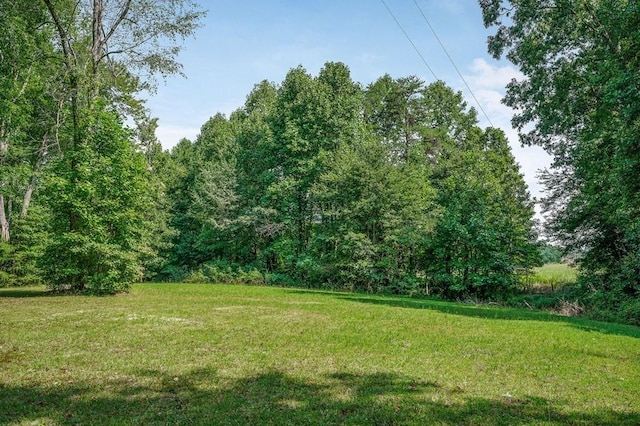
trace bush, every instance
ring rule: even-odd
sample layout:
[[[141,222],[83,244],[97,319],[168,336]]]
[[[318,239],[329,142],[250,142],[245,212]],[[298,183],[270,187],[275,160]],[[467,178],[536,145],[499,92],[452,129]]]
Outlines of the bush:
[[[180,281],[187,283],[206,283],[210,282],[208,277],[203,273],[202,268],[197,270],[190,273],[184,278]]]
[[[243,267],[238,265],[230,264],[223,261],[212,261],[204,264],[199,268],[189,274],[183,280],[184,282],[195,283],[232,284],[262,285],[266,282],[265,276],[260,271],[253,267],[247,266]]]
[[[413,275],[405,275],[400,278],[395,280],[390,284],[389,289],[391,293],[396,294],[413,296],[424,291],[425,286],[423,282],[417,277]]]
[[[81,291],[96,294],[113,294],[127,290],[132,283],[140,280],[142,276],[141,267],[135,254],[119,246],[95,242],[86,236],[75,233],[66,233],[55,237],[49,246],[45,249],[45,254],[41,260],[41,266],[46,283],[54,290],[61,291]]]
[[[267,273],[266,276],[266,281],[267,285],[281,287],[293,287],[297,286],[297,282],[289,276],[283,274],[277,273]]]
[[[308,287],[314,287],[320,284],[321,280],[320,278],[321,274],[321,265],[312,257],[306,254],[302,254],[294,258],[294,266],[291,272],[298,282],[302,283]]]
[[[585,315],[590,318],[603,321],[624,323],[636,325],[640,325],[640,298],[623,297],[618,297],[614,294],[605,294],[600,291],[592,291],[587,293],[583,293],[581,299],[585,305]]]
[[[640,326],[640,297],[636,297],[626,301],[621,304],[620,313],[622,320],[627,323],[635,325]]]
[[[10,244],[6,243],[0,243],[0,287],[5,287],[9,286],[14,285],[15,278],[14,275],[8,272],[13,266],[13,248]]]
[[[7,243],[0,243],[0,287],[21,286],[41,284],[40,272],[36,266],[37,249],[32,247],[18,246]]]
[[[158,274],[153,277],[153,281],[176,282],[186,282],[190,274],[187,268],[183,266],[177,266],[170,264],[166,264]]]
[[[259,285],[264,284],[266,280],[264,276],[261,272],[254,268],[248,270],[243,272],[238,278],[241,283],[251,285]]]

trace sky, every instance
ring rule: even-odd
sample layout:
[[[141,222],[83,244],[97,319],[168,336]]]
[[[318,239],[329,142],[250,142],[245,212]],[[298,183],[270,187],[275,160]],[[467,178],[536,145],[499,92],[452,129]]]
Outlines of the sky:
[[[468,103],[479,111],[480,126],[489,126],[489,122],[480,111],[474,97],[478,100],[493,126],[501,128],[507,134],[514,154],[533,196],[539,198],[542,194],[536,178],[537,171],[548,166],[550,158],[538,147],[521,147],[516,131],[509,125],[513,110],[501,104],[505,85],[513,78],[522,78],[516,67],[504,60],[496,60],[487,54],[486,39],[494,30],[484,28],[480,7],[476,0],[198,0],[201,7],[208,11],[200,29],[183,43],[183,50],[178,58],[186,77],[173,76],[159,83],[157,93],[149,97],[147,104],[152,116],[160,119],[156,134],[165,149],[169,149],[184,137],[194,141],[202,125],[212,116],[219,112],[227,115],[244,104],[246,97],[257,83],[263,80],[281,83],[290,69],[302,65],[311,75],[316,75],[326,62],[342,62],[348,66],[353,80],[365,86],[387,73],[394,77],[417,76],[428,83],[441,80],[454,89],[462,92]],[[428,24],[436,31],[437,39]],[[464,78],[460,78],[456,66]]]

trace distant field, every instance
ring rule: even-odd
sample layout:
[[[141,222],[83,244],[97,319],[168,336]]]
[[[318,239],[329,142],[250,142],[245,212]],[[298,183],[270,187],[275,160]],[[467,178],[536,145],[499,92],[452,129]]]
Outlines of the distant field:
[[[210,424],[263,425],[297,424],[536,425],[640,425],[640,329],[542,313],[401,298],[256,287],[184,284],[139,284],[129,294],[114,297],[48,296],[40,289],[0,289],[0,424],[21,425],[46,424]]]
[[[550,264],[547,264],[541,267],[534,268],[534,273],[541,277],[545,277],[551,279],[557,279],[567,281],[575,281],[577,276],[577,270],[573,267],[567,264],[563,263],[554,263]]]
[[[563,263],[556,263],[552,264],[547,264],[541,267],[534,268],[533,273],[525,278],[525,284],[532,289],[552,289],[554,290],[564,285],[575,283],[577,276],[577,270],[573,267]]]

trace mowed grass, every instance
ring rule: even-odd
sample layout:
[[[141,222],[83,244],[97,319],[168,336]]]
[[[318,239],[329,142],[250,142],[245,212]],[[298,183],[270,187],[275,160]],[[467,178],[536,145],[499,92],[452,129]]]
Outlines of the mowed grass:
[[[552,425],[640,425],[640,328],[503,308],[480,307],[427,300],[256,287],[183,284],[135,284],[129,294],[112,297],[51,296],[38,289],[0,289],[0,424],[232,424],[245,425],[281,424]]]

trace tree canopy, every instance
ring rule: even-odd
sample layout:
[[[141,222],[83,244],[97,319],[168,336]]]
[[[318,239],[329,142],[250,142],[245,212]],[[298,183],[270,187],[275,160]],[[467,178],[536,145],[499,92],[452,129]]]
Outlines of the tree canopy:
[[[637,1],[621,0],[605,1],[595,0],[517,1],[481,0],[485,26],[496,27],[496,33],[488,39],[488,50],[497,58],[503,55],[519,67],[525,77],[509,84],[504,102],[518,111],[513,122],[520,130],[523,143],[542,146],[554,157],[553,165],[541,175],[547,188],[545,207],[551,218],[549,228],[552,237],[577,255],[585,290],[594,304],[604,311],[621,312],[630,320],[640,321],[640,197],[640,153],[638,142],[640,123],[640,6]]]
[[[434,294],[446,297],[502,298],[517,288],[518,277],[539,261],[533,217],[533,203],[502,130],[479,127],[476,111],[467,105],[462,95],[440,81],[428,84],[414,75],[397,78],[385,75],[366,86],[352,80],[349,68],[341,62],[327,62],[314,76],[301,66],[291,69],[280,83],[260,81],[248,95],[245,104],[229,116],[215,114],[203,126],[195,141],[184,139],[169,152],[164,152],[155,135],[157,122],[144,107],[143,92],[153,90],[156,78],[182,71],[176,60],[181,40],[194,32],[203,14],[191,0],[102,0],[22,2],[9,0],[1,4],[0,23],[11,30],[0,35],[0,258],[2,282],[44,282],[53,289],[110,293],[126,290],[132,282],[145,279],[186,280],[232,280],[410,294]]]
[[[192,274],[194,279],[219,276],[224,271],[237,274],[253,270],[273,283],[417,294],[439,294],[451,297],[502,297],[516,288],[518,276],[539,261],[533,224],[533,204],[502,130],[478,128],[476,112],[467,106],[462,96],[439,81],[428,85],[416,77],[395,78],[385,75],[365,88],[352,81],[348,67],[340,63],[327,63],[315,77],[301,67],[291,69],[281,84],[263,82],[255,86],[244,106],[227,118],[218,114],[204,124],[195,142],[184,140],[170,153],[182,177],[172,180],[174,225],[178,233],[168,256],[175,261],[166,272],[168,278],[181,278],[180,274]]]
[[[144,129],[152,125],[139,94],[154,87],[154,76],[180,72],[176,59],[180,40],[193,32],[202,14],[192,1],[101,0],[28,2],[7,0],[0,7],[0,20],[5,30],[0,38],[0,217],[2,252],[11,254],[0,258],[4,268],[0,278],[10,281],[41,279],[54,288],[93,291],[106,294],[123,289],[144,274],[144,264],[161,244],[159,239],[147,237],[162,227],[162,214],[148,214],[160,206],[159,180],[145,162],[141,147],[143,142],[150,148],[157,141],[143,141]],[[129,118],[136,123],[140,132],[131,131],[122,123]]]

